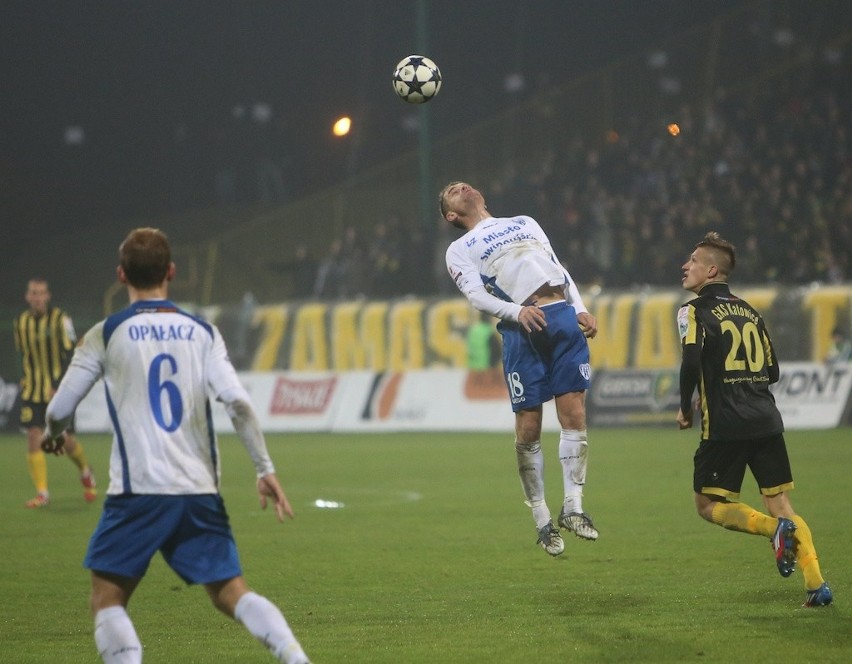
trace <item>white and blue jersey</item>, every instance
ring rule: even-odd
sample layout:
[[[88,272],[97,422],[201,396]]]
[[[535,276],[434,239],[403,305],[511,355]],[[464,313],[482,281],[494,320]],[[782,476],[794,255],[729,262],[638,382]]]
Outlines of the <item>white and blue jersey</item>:
[[[523,304],[543,285],[562,288],[569,303],[574,305],[577,312],[587,311],[568,272],[559,262],[544,231],[533,218],[521,215],[509,218],[487,218],[452,243],[446,253],[447,268],[458,288],[478,309],[502,319],[516,321]],[[500,302],[483,299],[483,290]]]
[[[169,565],[185,582],[206,584],[229,579],[242,573],[224,502],[218,492],[220,472],[218,447],[213,427],[209,396],[224,402],[241,436],[259,476],[275,472],[254,414],[239,404],[251,410],[249,397],[228,358],[224,341],[216,327],[182,310],[168,300],[141,300],[97,324],[86,334],[48,408],[48,429],[68,421],[76,406],[98,380],[102,378],[114,434],[110,460],[110,481],[101,519],[90,540],[83,566],[95,571],[140,579],[158,550]]]
[[[535,220],[525,215],[508,218],[486,218],[449,246],[446,256],[448,271],[459,289],[476,309],[502,319],[497,328],[502,335],[504,375],[514,411],[536,407],[560,394],[588,390],[590,382],[589,347],[577,320],[577,314],[587,311],[569,273],[559,262],[544,231]],[[543,305],[547,325],[543,330],[527,333],[517,321],[520,311],[535,292],[543,286],[561,288],[566,300]]]
[[[239,398],[250,401],[228,357],[224,342],[216,327],[182,310],[167,300],[137,301],[91,328],[76,351],[58,397],[81,398],[99,378],[103,378],[107,404],[114,431],[110,463],[110,482],[106,494],[157,494],[180,495],[217,493],[219,480],[219,455],[211,416],[210,395],[227,403]]]

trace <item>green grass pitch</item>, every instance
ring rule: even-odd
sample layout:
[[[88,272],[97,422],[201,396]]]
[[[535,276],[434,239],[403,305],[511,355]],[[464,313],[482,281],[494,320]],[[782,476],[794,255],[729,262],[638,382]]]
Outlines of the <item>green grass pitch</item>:
[[[223,490],[249,585],[280,605],[314,663],[512,663],[528,661],[607,662],[844,662],[852,661],[852,602],[850,475],[852,467],[852,429],[816,432],[790,431],[787,436],[797,487],[791,498],[813,531],[824,574],[836,595],[833,607],[805,610],[802,572],[783,580],[776,570],[768,540],[716,528],[698,518],[692,505],[691,472],[697,433],[655,429],[598,429],[590,431],[590,463],[584,503],[602,533],[596,543],[566,537],[566,553],[555,560],[536,547],[534,525],[521,497],[511,434],[270,435],[267,440],[297,518],[282,525],[258,507],[249,457],[233,436],[222,436]],[[47,510],[27,511],[22,505],[31,495],[23,436],[0,435],[0,544],[0,662],[85,664],[97,661],[88,606],[89,577],[80,564],[101,504],[85,505],[73,466],[64,458],[48,459],[52,502]],[[157,557],[130,605],[130,612],[145,649],[145,664],[269,662],[271,657],[242,627],[214,611],[202,589],[184,585]],[[544,435],[549,505],[557,513],[562,494],[555,433]],[[104,488],[109,441],[108,436],[80,436]],[[752,479],[747,476],[742,499],[756,507],[761,504]],[[336,510],[316,507],[317,499],[342,503]]]

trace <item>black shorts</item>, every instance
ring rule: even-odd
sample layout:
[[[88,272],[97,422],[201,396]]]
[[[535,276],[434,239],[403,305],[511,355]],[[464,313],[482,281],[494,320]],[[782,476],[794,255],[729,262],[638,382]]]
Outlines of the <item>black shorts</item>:
[[[731,441],[701,441],[694,457],[694,467],[693,488],[696,493],[719,496],[731,500],[738,500],[746,468],[750,469],[758,485],[761,494],[771,496],[793,488],[792,474],[783,432],[765,438]]]
[[[36,403],[26,400],[21,400],[19,406],[19,422],[21,427],[27,429],[35,427],[44,429],[46,425],[46,412],[47,404],[43,403]],[[74,432],[74,421],[73,417],[65,431]]]

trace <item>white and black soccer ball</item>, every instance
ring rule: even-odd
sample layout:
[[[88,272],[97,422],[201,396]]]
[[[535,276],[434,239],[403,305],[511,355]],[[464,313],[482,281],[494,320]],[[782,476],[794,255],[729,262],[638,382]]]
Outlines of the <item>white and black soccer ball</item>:
[[[401,60],[397,65],[393,74],[393,86],[397,95],[407,103],[418,104],[427,102],[436,96],[441,88],[442,80],[440,70],[433,60],[427,57],[419,55],[409,55]]]

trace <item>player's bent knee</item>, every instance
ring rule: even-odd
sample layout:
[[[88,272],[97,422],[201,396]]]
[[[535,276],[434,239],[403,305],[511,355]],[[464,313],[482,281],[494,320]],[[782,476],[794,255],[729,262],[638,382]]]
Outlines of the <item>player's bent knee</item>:
[[[206,584],[205,588],[215,608],[226,615],[233,618],[236,605],[240,598],[249,590],[242,577],[234,577],[234,578],[223,581]]]

